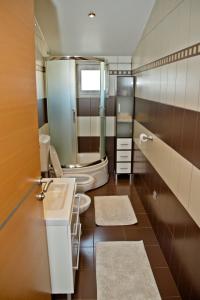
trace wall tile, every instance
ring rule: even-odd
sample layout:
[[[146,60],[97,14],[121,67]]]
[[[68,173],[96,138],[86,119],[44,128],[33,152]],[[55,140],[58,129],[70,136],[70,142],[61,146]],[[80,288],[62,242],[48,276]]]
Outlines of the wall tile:
[[[174,104],[175,93],[176,81],[176,72],[177,64],[175,63],[168,65],[167,74],[167,93],[166,104]]]
[[[90,132],[91,134],[89,135],[94,136],[100,136],[100,117],[91,117],[90,120],[90,129],[91,127]]]
[[[44,73],[40,71],[36,71],[36,78],[37,94],[37,99],[41,99],[46,97],[45,84],[45,75]]]
[[[194,56],[196,57],[192,57],[187,61],[188,65],[186,83],[186,87],[185,104],[185,108],[193,110],[197,110],[200,111],[199,95],[200,87],[200,56]]]
[[[126,64],[128,63],[123,64],[125,63],[118,63],[117,68],[119,70],[131,70],[131,64]]]
[[[200,188],[200,170],[195,167],[193,167],[192,170],[191,187],[189,203],[189,212],[192,216],[197,224],[200,226]]]
[[[110,75],[109,78],[109,96],[114,96],[116,95],[117,87],[117,76],[115,75]]]
[[[110,117],[106,117],[106,136],[110,137],[115,136],[116,132],[115,134],[115,129],[116,117],[112,117],[108,116]]]
[[[91,132],[90,125],[90,117],[78,117],[77,120],[77,126],[78,136],[90,136]]]
[[[183,60],[178,62],[177,61],[176,79],[175,96],[174,100],[174,105],[177,106],[181,107],[185,107],[185,98],[186,82],[187,64],[187,60]],[[173,103],[173,102],[171,103],[172,105]]]
[[[181,157],[180,163],[181,161],[181,163],[179,167],[180,169],[180,173],[178,187],[178,198],[180,199],[181,203],[185,208],[188,211],[189,198],[190,194],[191,181],[192,171],[192,164],[183,158]]]
[[[168,65],[166,65],[161,67],[161,89],[160,98],[160,102],[165,103],[167,102],[167,87],[168,71]]]

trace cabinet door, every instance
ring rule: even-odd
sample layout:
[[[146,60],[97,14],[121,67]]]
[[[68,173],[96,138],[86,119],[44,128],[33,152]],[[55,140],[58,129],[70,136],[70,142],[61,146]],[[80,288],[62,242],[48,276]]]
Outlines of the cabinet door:
[[[130,163],[131,159],[131,151],[117,151],[117,160],[118,162],[123,161],[129,161]]]

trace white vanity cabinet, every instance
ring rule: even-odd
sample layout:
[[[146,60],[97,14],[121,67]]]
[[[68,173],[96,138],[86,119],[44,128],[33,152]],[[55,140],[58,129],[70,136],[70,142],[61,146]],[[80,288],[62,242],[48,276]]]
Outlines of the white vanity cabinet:
[[[75,179],[71,178],[58,178],[54,180],[56,184],[52,183],[49,188],[44,200],[44,213],[46,225],[50,271],[52,294],[74,294],[75,278],[75,273],[78,268],[81,230],[81,225],[79,221],[79,205],[74,206],[74,201],[78,201],[75,197],[75,192],[76,188]],[[59,184],[62,184],[66,185],[66,191],[56,195],[56,191],[59,191]],[[76,210],[73,208],[76,207]]]

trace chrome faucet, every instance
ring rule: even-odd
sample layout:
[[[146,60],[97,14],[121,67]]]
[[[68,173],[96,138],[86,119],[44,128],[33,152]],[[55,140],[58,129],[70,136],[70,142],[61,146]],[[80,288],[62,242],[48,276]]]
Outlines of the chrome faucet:
[[[53,179],[52,179],[47,182],[45,184],[42,190],[43,193],[47,192],[48,189],[50,184],[53,183]]]
[[[48,181],[45,179],[41,177],[38,181],[37,179],[37,181],[40,185],[45,184],[42,189],[42,190],[38,195],[37,193],[36,197],[38,200],[43,200],[45,197],[45,193],[46,193],[48,189],[50,184],[53,183],[53,179],[48,180]]]

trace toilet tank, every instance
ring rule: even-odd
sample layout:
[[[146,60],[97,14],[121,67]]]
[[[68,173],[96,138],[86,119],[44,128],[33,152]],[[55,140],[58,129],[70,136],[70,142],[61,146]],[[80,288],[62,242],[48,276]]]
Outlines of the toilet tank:
[[[39,135],[40,153],[40,160],[41,172],[48,172],[49,168],[49,157],[50,141],[50,137],[49,135],[41,134]]]

